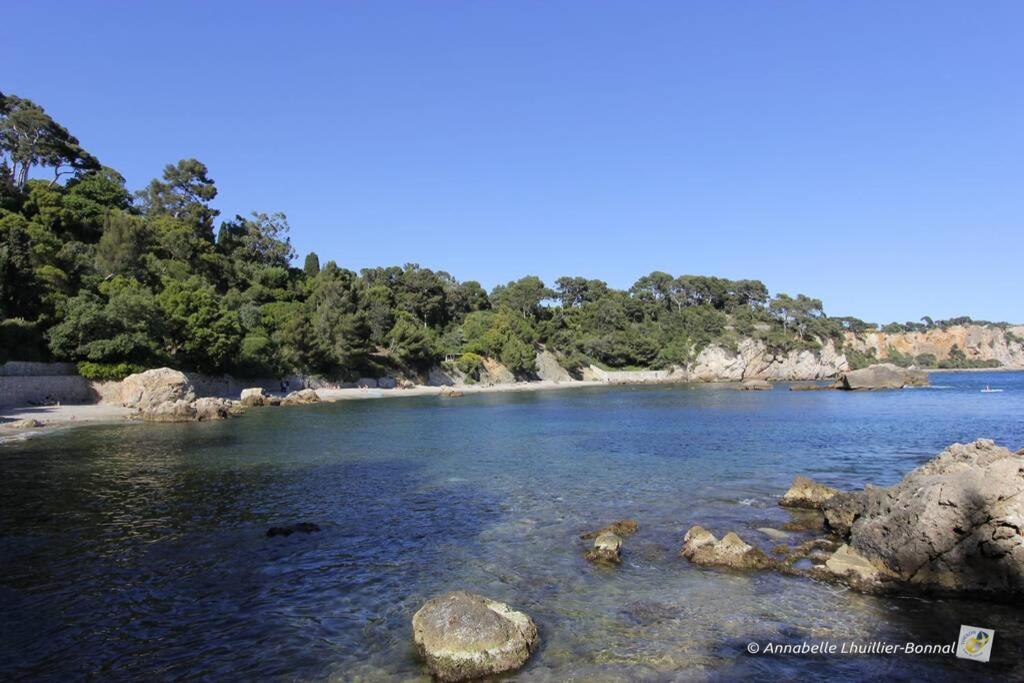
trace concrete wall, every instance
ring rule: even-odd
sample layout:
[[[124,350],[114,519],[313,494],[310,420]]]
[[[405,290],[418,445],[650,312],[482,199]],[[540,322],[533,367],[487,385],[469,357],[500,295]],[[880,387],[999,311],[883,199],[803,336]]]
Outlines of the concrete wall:
[[[47,363],[16,361],[9,361],[0,365],[0,377],[9,376],[34,376],[77,375],[77,366],[73,363]]]
[[[0,376],[0,406],[9,407],[15,406],[20,407],[31,405],[51,405],[57,403],[95,403],[95,396],[88,381],[78,375],[53,375],[51,376]]]

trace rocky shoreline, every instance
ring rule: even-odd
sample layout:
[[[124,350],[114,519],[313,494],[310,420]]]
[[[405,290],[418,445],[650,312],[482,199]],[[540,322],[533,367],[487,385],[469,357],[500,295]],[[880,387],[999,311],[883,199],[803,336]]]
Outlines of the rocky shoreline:
[[[1015,453],[983,438],[969,444],[953,444],[888,488],[868,486],[862,491],[842,492],[798,475],[778,504],[793,511],[794,519],[782,529],[757,529],[778,543],[768,551],[745,541],[732,530],[719,537],[698,524],[688,528],[678,555],[692,564],[715,570],[741,572],[777,572],[787,576],[839,584],[864,593],[885,595],[969,598],[1024,604],[1024,449]],[[465,680],[509,672],[523,665],[538,643],[538,630],[529,616],[489,598],[458,591],[430,599],[413,617],[414,643],[430,674],[443,681]],[[593,545],[582,554],[587,562],[614,571],[626,551],[626,539],[638,530],[639,521],[625,518],[579,536]]]

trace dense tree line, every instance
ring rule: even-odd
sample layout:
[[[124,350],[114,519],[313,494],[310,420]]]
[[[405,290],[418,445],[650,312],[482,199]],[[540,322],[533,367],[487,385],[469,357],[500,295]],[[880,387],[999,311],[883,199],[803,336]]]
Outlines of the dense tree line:
[[[123,177],[84,150],[76,138],[30,99],[0,95],[0,359],[75,361],[94,376],[116,376],[140,367],[167,365],[204,372],[249,375],[312,373],[338,377],[385,371],[421,372],[438,362],[451,362],[471,376],[479,374],[485,357],[495,358],[517,373],[531,373],[539,344],[557,353],[569,368],[595,363],[611,367],[660,367],[688,362],[708,343],[735,345],[742,337],[756,337],[781,350],[816,346],[823,339],[875,327],[852,318],[827,318],[819,299],[781,294],[771,298],[763,282],[654,272],[641,278],[627,291],[613,289],[601,280],[562,276],[550,287],[533,275],[487,291],[476,281],[459,282],[448,273],[410,264],[353,271],[309,253],[298,268],[285,214],[259,212],[218,221],[216,185],[204,163],[190,158],[166,166],[160,176],[136,193],[129,192]]]

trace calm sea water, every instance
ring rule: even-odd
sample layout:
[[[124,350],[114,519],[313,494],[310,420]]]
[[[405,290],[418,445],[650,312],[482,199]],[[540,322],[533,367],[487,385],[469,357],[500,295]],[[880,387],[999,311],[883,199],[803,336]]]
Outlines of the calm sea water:
[[[1024,679],[1024,612],[981,602],[868,597],[808,580],[767,573],[739,574],[694,567],[677,555],[684,531],[697,522],[720,533],[730,530],[767,549],[775,543],[755,529],[781,525],[792,517],[774,503],[797,473],[843,488],[890,484],[952,442],[988,437],[1015,449],[1024,446],[1024,373],[965,373],[932,375],[934,388],[872,393],[741,391],[697,386],[574,389],[547,392],[347,402],[303,408],[253,410],[242,419],[191,425],[135,425],[77,428],[0,446],[0,677],[37,679],[406,680],[424,677],[411,646],[410,616],[432,594],[466,588],[510,603],[532,615],[541,629],[542,646],[516,680],[723,680],[744,678],[861,680],[867,678]],[[992,663],[981,664],[943,655],[750,656],[747,642],[954,642],[961,623],[996,628]],[[578,534],[622,517],[637,517],[641,531],[627,540],[623,565],[607,570],[586,564]],[[266,539],[267,527],[301,521],[318,523],[321,533]],[[1006,389],[1000,394],[980,394],[984,385]]]

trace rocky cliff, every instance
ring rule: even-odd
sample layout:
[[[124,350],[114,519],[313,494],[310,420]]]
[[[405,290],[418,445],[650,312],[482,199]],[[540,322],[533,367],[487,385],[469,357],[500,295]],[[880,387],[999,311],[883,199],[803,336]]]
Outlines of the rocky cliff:
[[[958,325],[941,329],[937,328],[921,332],[887,333],[883,332],[847,333],[844,346],[865,353],[870,353],[872,348],[877,359],[883,360],[890,357],[892,351],[914,357],[925,354],[933,355],[939,362],[948,358],[954,346],[964,353],[966,359],[982,361],[994,360],[1006,367],[1024,368],[1024,326],[1017,326],[1006,329],[994,326],[970,325]]]

